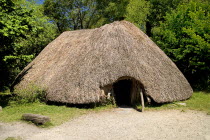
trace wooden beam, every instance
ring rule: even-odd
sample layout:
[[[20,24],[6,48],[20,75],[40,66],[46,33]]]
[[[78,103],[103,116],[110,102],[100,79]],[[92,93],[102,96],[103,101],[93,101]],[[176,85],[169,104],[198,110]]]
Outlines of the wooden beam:
[[[144,112],[144,99],[142,89],[140,90],[141,102],[142,108],[142,112]]]

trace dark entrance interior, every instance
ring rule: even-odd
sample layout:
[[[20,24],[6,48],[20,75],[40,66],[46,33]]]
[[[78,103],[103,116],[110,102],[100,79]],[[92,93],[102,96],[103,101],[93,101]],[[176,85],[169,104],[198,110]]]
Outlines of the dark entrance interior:
[[[132,81],[130,80],[125,79],[127,80],[120,80],[113,85],[115,96],[115,100],[117,105],[120,106],[126,105],[127,106],[131,106],[131,95],[132,85]]]

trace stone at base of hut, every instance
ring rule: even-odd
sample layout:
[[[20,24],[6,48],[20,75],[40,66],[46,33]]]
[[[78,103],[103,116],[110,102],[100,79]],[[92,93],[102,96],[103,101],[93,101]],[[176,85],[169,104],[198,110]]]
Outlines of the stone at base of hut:
[[[37,114],[32,114],[26,113],[28,114],[23,114],[22,119],[28,121],[30,121],[36,124],[41,125],[45,124],[46,122],[50,122],[50,118],[46,116],[44,116]]]
[[[0,105],[0,113],[2,111],[2,107]]]
[[[186,103],[176,103],[179,105],[183,106],[187,106]]]

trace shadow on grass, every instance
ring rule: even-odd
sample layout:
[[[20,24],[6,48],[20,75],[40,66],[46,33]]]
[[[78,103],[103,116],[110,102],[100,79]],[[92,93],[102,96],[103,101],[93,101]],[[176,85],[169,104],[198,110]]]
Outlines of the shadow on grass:
[[[206,94],[210,94],[210,89],[202,90],[200,90],[194,89],[193,95],[195,93],[203,92],[202,93]]]
[[[47,105],[49,105],[64,106],[77,108],[80,109],[93,109],[98,107],[102,107],[110,104],[95,103],[85,104],[71,104],[65,103],[55,102],[49,101],[48,100]],[[166,103],[162,104],[153,102],[150,104],[145,104],[145,107],[151,109],[157,109],[163,107],[161,106],[166,106],[171,104],[175,104],[173,103]],[[141,104],[138,104],[134,105],[127,106],[123,105],[115,105],[115,107],[120,108],[132,108],[139,112],[142,112]]]
[[[95,103],[83,104],[74,104],[64,103],[51,101],[47,101],[46,104],[49,105],[63,106],[72,107],[80,109],[93,109],[97,107],[105,106],[106,104],[99,103]]]
[[[9,102],[11,98],[13,95],[11,94],[6,95],[8,94],[0,94],[0,106],[4,107],[3,108],[9,105]]]

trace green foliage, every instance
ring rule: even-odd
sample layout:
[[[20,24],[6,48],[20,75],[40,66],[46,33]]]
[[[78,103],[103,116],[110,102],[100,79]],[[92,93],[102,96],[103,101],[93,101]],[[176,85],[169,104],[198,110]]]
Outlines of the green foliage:
[[[45,14],[51,18],[53,22],[57,25],[59,32],[62,32],[66,30],[71,30],[82,29],[93,28],[98,27],[106,23],[109,23],[118,20],[126,19],[134,23],[140,27],[144,28],[147,15],[149,14],[149,3],[144,0],[110,0],[106,1],[96,0],[75,0],[71,1],[65,0],[46,0],[44,3]]]
[[[149,14],[149,10],[150,4],[148,1],[144,0],[111,0],[107,1],[100,1],[99,4],[98,9],[100,9],[102,18],[103,16],[103,24],[108,23],[119,20],[127,20],[135,24],[139,27],[144,31],[146,30],[145,28],[146,20],[147,22],[147,17]]]
[[[167,14],[165,13],[169,13],[172,11],[170,10],[176,9],[176,8],[179,4],[180,3],[186,0],[148,0],[150,3],[150,13],[148,17],[147,26],[147,33],[150,37],[151,35],[151,30],[152,28],[160,25],[159,23],[164,21],[164,16]]]
[[[176,10],[174,10],[170,13],[165,16],[165,22],[161,23],[160,27],[154,28],[153,32],[154,34],[153,38],[157,43],[165,52],[177,65],[191,83],[193,85],[198,88],[198,85],[202,85],[205,89],[209,85],[210,85],[209,81],[210,77],[209,78],[210,68],[209,70],[210,62],[210,25],[209,27],[210,19],[210,14],[209,16],[210,6],[204,3],[196,2],[191,1],[190,3],[186,4],[182,4],[178,6]]]
[[[26,36],[25,37],[26,32],[30,31],[31,29],[30,21],[31,11],[24,8],[22,8],[18,6],[16,7],[14,2],[11,0],[0,0],[0,41],[1,39],[0,46],[0,77],[4,80],[1,80],[0,87],[4,86],[9,81],[10,83],[11,73],[9,72],[13,71],[14,73],[16,67],[16,63],[18,63],[18,61],[11,61],[9,62],[8,63],[9,59],[18,59],[18,57],[20,62],[23,58],[27,58],[27,55],[17,53],[17,50],[20,50],[20,46],[16,44],[17,37],[18,38],[25,38]],[[29,56],[28,60],[32,56]],[[6,78],[9,78],[7,82]],[[8,56],[7,57],[7,58],[4,57]]]
[[[150,3],[150,11],[149,9],[150,14],[148,16],[146,24],[146,32],[148,36],[152,37],[152,29],[158,26],[160,26],[160,23],[165,21],[165,19],[166,13],[170,13],[177,8],[178,5],[182,4],[186,4],[190,2],[192,0],[148,0]],[[204,3],[208,1],[209,0],[193,0],[200,3]]]
[[[32,0],[30,1],[21,0],[24,1],[19,4],[23,5],[21,6],[33,11],[31,14],[32,14],[33,18],[31,22],[32,26],[33,24],[32,32],[31,32],[28,34],[26,34],[26,39],[22,40],[24,39],[19,40],[18,44],[20,44],[24,48],[25,52],[30,53],[28,54],[38,55],[41,50],[58,35],[56,25],[55,25],[50,22],[49,23],[50,19],[46,16],[44,16],[44,10],[43,5],[39,5],[35,3],[36,2]]]
[[[105,22],[108,23],[119,20],[123,20],[121,19],[125,18],[126,10],[127,5],[129,4],[129,0],[107,0],[109,1],[104,1],[103,3],[103,7],[100,7],[100,9],[103,8],[101,12],[102,12],[102,16],[106,19]]]
[[[21,89],[22,90],[16,89],[14,92],[15,96],[13,98],[13,103],[20,104],[32,103],[37,102],[45,102],[46,100],[46,89],[35,84],[32,83],[30,84],[25,88]]]
[[[101,18],[96,8],[97,7],[97,3],[96,0],[71,0],[73,1],[65,0],[46,0],[44,3],[44,13],[51,18],[51,19],[57,26],[59,32],[61,33],[64,31],[68,30],[85,29],[94,27],[100,19]]]
[[[135,24],[144,31],[146,31],[146,25],[147,17],[149,14],[149,8],[150,4],[147,1],[143,0],[130,0],[128,5],[127,5],[125,17],[126,17],[125,19]]]
[[[0,91],[5,86],[9,86],[19,72],[42,50],[44,46],[50,42],[51,40],[55,38],[56,34],[56,30],[53,24],[48,22],[48,18],[42,15],[43,10],[42,6],[36,4],[32,2],[21,0],[15,2],[11,0],[0,0],[0,41],[1,39],[0,46]]]

